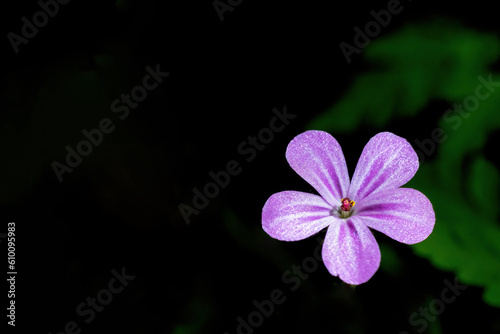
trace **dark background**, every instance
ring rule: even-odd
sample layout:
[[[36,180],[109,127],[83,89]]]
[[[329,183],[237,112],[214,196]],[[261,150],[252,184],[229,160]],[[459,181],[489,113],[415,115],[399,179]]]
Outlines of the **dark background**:
[[[361,53],[348,65],[338,45],[342,41],[352,43],[354,26],[361,26],[371,19],[369,11],[387,8],[387,1],[331,2],[243,1],[221,21],[210,1],[73,1],[59,7],[59,13],[15,54],[6,36],[10,32],[20,33],[22,16],[30,17],[40,9],[36,1],[7,2],[1,12],[3,38],[1,129],[1,224],[16,221],[17,270],[16,323],[18,332],[60,333],[68,321],[77,321],[83,333],[237,333],[238,317],[246,318],[255,308],[251,301],[268,299],[271,291],[281,289],[287,298],[254,333],[310,332],[317,333],[416,333],[420,327],[409,324],[408,317],[440,295],[446,279],[453,283],[455,273],[434,267],[429,261],[414,254],[411,248],[378,234],[377,239],[403,259],[395,273],[381,268],[369,282],[353,289],[328,273],[322,264],[294,291],[281,279],[284,272],[313,254],[315,238],[289,244],[273,240],[261,228],[261,208],[271,194],[286,189],[313,191],[289,168],[284,155],[287,143],[304,130],[307,123],[332,106],[342,96],[355,76],[371,69]],[[381,33],[381,37],[396,31],[409,22],[425,22],[435,17],[451,18],[472,29],[497,34],[500,28],[493,4],[484,1],[442,3],[415,1],[402,3],[404,8]],[[499,310],[482,301],[483,288],[471,286],[424,331],[430,333],[455,333],[469,326],[482,333],[500,333]],[[94,128],[103,117],[112,119],[117,128],[59,184],[50,164],[55,160],[64,162],[66,144],[74,147],[83,137],[80,130]],[[191,205],[194,187],[201,189],[210,179],[209,172],[223,170],[230,159],[241,162],[242,171],[187,225],[177,209],[180,203]],[[110,109],[110,103],[142,82],[146,66],[157,66],[171,75],[122,121]],[[77,315],[75,307],[108,286],[113,270],[124,268],[136,278],[88,325]],[[249,163],[238,152],[239,144],[269,125],[273,108],[284,109],[297,116]],[[344,149],[351,174],[365,142],[380,130],[367,126],[337,137]],[[410,126],[393,122],[390,126],[409,141],[433,130],[428,120],[439,118],[422,112]]]

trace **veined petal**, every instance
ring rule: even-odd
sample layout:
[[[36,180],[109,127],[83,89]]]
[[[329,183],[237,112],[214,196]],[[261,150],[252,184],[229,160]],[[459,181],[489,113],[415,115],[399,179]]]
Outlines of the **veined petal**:
[[[346,283],[356,285],[361,284],[369,280],[377,270],[380,264],[381,256],[379,247],[373,235],[367,226],[356,216],[352,216],[346,220],[330,225],[323,243],[322,257],[325,265],[331,274],[338,277]]]
[[[407,244],[412,244],[420,242],[426,239],[431,233],[435,224],[435,214],[431,203],[425,195],[415,189],[405,188],[391,189],[371,194],[358,203],[356,210],[356,216],[360,218],[367,226],[383,233],[397,241]]]
[[[306,181],[329,203],[333,206],[338,205],[342,197],[345,196],[349,186],[349,176],[345,159],[341,148],[338,142],[329,133],[315,130],[311,130],[303,133],[295,137],[289,144],[287,148],[286,155],[287,160],[292,168]]]
[[[356,167],[350,186],[348,193],[348,197],[356,201],[359,201],[374,192],[386,189],[392,189],[397,188],[407,183],[414,175],[419,168],[418,156],[410,144],[407,140],[392,133],[388,132],[383,132],[373,136],[364,148]]]
[[[332,208],[323,198],[317,195],[295,191],[283,191],[272,195],[264,205],[262,213],[262,227],[270,236],[276,239],[286,241],[292,241],[301,240],[313,235],[321,230],[339,218],[334,217],[330,215]]]

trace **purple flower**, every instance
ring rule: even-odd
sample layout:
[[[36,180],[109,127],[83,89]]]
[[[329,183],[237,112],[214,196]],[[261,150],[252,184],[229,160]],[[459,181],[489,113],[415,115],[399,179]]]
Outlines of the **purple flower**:
[[[302,240],[328,227],[322,249],[322,258],[329,272],[349,284],[357,285],[368,281],[379,267],[381,256],[379,247],[369,228],[375,229],[400,242],[410,244],[421,242],[429,236],[435,224],[435,215],[432,205],[426,196],[417,190],[399,187],[407,183],[415,174],[419,165],[417,155],[407,140],[388,132],[379,133],[369,140],[362,153],[350,183],[346,162],[339,143],[327,132],[313,130],[304,132],[293,139],[287,147],[286,158],[292,168],[318,192],[321,196],[297,191],[285,191],[273,194],[264,205],[262,215],[262,227],[270,236],[279,240],[290,241]]]

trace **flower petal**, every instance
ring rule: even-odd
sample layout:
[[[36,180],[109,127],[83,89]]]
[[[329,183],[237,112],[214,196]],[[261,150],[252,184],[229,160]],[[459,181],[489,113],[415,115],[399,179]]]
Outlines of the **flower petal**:
[[[347,191],[349,186],[349,176],[345,159],[341,148],[337,141],[329,133],[315,130],[311,130],[303,133],[295,137],[289,144],[287,148],[286,155],[287,160],[292,168],[305,180],[329,203],[333,206],[339,205],[340,201]]]
[[[322,255],[324,263],[328,270],[332,275],[337,276],[346,283],[356,285],[361,284],[367,281],[372,277],[379,267],[381,256],[379,247],[373,235],[367,226],[357,216],[353,216],[346,220],[342,220],[340,224],[334,223],[328,229],[323,245]]]
[[[429,236],[433,229],[435,224],[435,214],[431,203],[425,195],[415,189],[405,188],[391,189],[375,193],[360,201],[356,207],[356,215],[368,226],[383,233],[397,241],[407,244],[412,244],[420,242],[424,240]]]
[[[408,182],[415,174],[419,166],[417,154],[407,140],[392,133],[388,132],[383,132],[372,137],[365,147],[357,164],[348,193],[348,197],[357,202],[373,192],[391,188],[397,188]]]
[[[272,195],[264,205],[262,213],[262,225],[264,230],[272,237],[279,240],[288,241],[302,240],[318,232],[333,222],[339,219],[330,215],[332,208],[324,199],[317,195],[295,191],[283,191]]]

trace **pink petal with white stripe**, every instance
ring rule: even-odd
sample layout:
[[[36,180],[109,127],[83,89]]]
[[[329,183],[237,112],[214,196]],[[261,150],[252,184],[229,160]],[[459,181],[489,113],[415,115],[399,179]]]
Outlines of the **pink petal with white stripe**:
[[[418,156],[410,144],[407,140],[392,133],[388,132],[383,132],[373,136],[364,148],[356,167],[348,192],[348,197],[357,202],[374,192],[386,189],[395,189],[407,183],[414,175],[419,168]]]
[[[374,193],[359,201],[356,206],[356,215],[368,226],[383,233],[397,241],[407,244],[412,244],[420,242],[426,239],[432,233],[435,223],[435,214],[432,205],[427,197],[420,192],[416,190],[408,188],[400,188],[398,189],[392,189]]]
[[[356,285],[364,283],[372,277],[379,267],[381,256],[379,247],[373,235],[366,225],[356,216],[352,216],[346,220],[330,225],[327,232],[323,245],[322,255],[324,263],[328,270],[332,275],[337,276],[346,283]]]
[[[295,137],[289,144],[287,148],[286,155],[287,160],[292,168],[320,194],[325,200],[333,206],[338,205],[342,197],[345,196],[349,186],[349,176],[345,159],[341,148],[337,141],[329,133],[315,130],[311,130],[303,133]]]
[[[288,241],[302,240],[313,235],[339,219],[330,215],[332,208],[324,199],[317,195],[295,191],[283,191],[272,195],[266,202],[262,211],[262,228],[272,237],[279,240]]]

